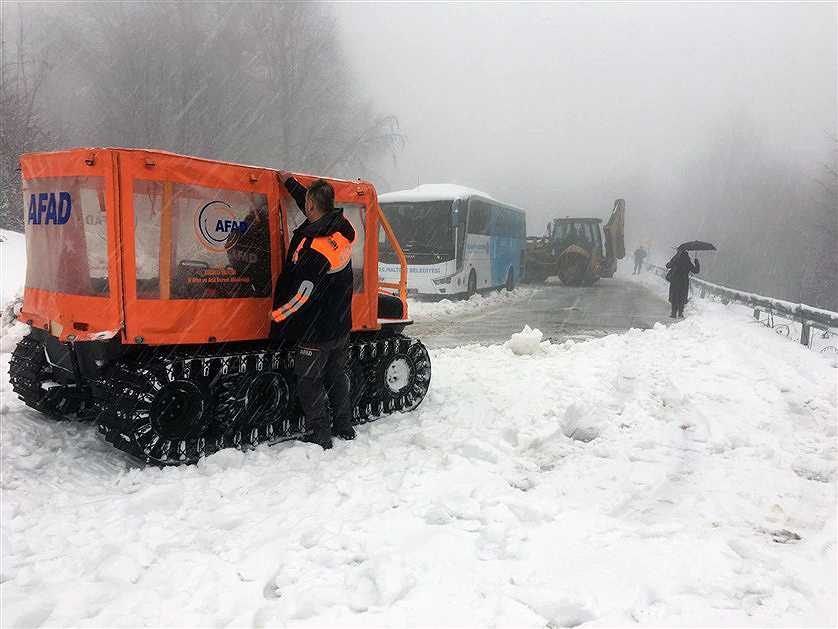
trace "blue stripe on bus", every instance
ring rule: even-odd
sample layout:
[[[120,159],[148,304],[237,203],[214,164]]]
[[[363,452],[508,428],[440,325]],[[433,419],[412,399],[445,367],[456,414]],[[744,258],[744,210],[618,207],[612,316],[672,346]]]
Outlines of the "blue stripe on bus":
[[[512,268],[516,283],[520,278],[520,264],[521,252],[525,245],[523,239],[508,237],[494,237],[490,237],[491,283],[494,286],[500,286],[506,283],[508,268]]]

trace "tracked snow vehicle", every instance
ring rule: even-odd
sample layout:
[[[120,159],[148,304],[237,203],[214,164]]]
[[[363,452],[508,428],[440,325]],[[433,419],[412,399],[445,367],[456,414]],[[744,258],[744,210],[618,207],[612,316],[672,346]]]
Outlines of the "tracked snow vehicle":
[[[526,265],[526,280],[532,282],[542,282],[551,276],[558,276],[563,284],[571,286],[590,286],[602,277],[613,277],[619,260],[625,257],[624,235],[625,203],[623,199],[617,199],[610,217],[605,226],[601,228],[601,220],[597,218],[555,218],[548,226],[545,236],[528,238],[525,257]]]
[[[32,329],[16,348],[9,364],[12,388],[27,405],[53,418],[94,420],[105,439],[128,454],[154,464],[188,464],[225,447],[247,448],[304,436],[307,430],[295,391],[292,348],[268,339],[273,286],[282,266],[292,229],[305,219],[273,170],[147,150],[97,148],[24,155],[21,160],[28,267],[23,305],[18,318]],[[421,341],[407,337],[406,261],[389,225],[379,209],[375,188],[369,182],[332,180],[336,202],[357,231],[352,257],[354,279],[350,374],[356,424],[398,411],[410,411],[420,404],[428,389],[432,372],[428,354]],[[380,283],[377,269],[379,227],[383,229],[402,266],[399,282]],[[294,175],[304,185],[315,177]]]

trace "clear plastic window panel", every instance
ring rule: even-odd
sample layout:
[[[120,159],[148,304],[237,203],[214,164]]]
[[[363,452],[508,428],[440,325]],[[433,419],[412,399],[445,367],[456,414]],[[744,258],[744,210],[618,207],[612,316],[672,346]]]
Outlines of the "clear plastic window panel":
[[[344,215],[354,228],[355,232],[355,239],[352,250],[353,288],[355,293],[363,292],[364,288],[364,266],[365,258],[364,254],[365,246],[365,225],[366,207],[362,205],[348,204],[342,204]]]
[[[138,298],[161,299],[197,299],[267,297],[271,295],[270,240],[266,194],[262,194],[167,182],[138,180],[134,185],[135,236]]]
[[[289,233],[291,233],[305,222],[306,218],[305,214],[299,207],[295,201],[289,196],[283,200],[282,205],[286,212],[287,222]]]
[[[54,177],[23,180],[23,204],[27,249],[26,287],[83,296],[107,296],[109,292],[107,225],[103,177]]]

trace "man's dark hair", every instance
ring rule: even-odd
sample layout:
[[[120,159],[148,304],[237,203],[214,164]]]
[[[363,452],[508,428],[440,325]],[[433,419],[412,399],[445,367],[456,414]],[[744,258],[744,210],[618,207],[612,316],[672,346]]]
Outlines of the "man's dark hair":
[[[321,212],[327,213],[334,210],[334,190],[330,183],[323,179],[318,179],[309,186],[308,192],[313,202]]]

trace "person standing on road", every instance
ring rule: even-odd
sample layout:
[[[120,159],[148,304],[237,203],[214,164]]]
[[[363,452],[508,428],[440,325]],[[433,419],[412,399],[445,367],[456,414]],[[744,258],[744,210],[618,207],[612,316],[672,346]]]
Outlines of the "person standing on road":
[[[668,272],[665,278],[670,282],[669,299],[671,306],[670,318],[683,317],[684,307],[688,300],[689,292],[689,279],[690,273],[700,273],[700,266],[698,258],[691,262],[688,250],[679,248],[676,253],[666,265]]]
[[[279,170],[279,176],[307,219],[293,232],[282,273],[277,281],[271,318],[271,338],[283,340],[294,347],[294,368],[298,381],[298,392],[308,427],[314,432],[307,440],[318,444],[324,449],[332,448],[332,435],[348,440],[356,437],[351,422],[351,403],[348,365],[348,339],[352,324],[351,307],[353,284],[351,257],[355,231],[341,210],[334,207],[334,188],[324,179],[315,180],[308,189],[287,172]]]
[[[642,264],[646,257],[647,257],[647,253],[644,247],[641,244],[634,252],[634,268],[633,275],[636,275],[640,273],[642,269]]]

